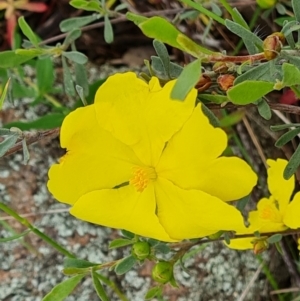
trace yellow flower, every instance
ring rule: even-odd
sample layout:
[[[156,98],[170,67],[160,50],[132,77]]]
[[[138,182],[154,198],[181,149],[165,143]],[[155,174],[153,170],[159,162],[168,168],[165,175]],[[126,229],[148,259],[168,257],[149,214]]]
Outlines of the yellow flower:
[[[235,157],[220,157],[227,145],[227,136],[223,130],[211,126],[200,105],[194,107],[197,93],[194,88],[183,102],[170,99],[170,94],[176,80],[167,83],[162,89],[157,78],[153,77],[148,84],[137,78],[133,72],[113,75],[100,87],[96,94],[94,104],[74,111],[65,118],[61,130],[61,146],[67,149],[67,153],[59,163],[52,166],[49,172],[48,188],[56,198],[62,202],[72,205],[71,214],[83,220],[101,225],[130,231],[140,235],[164,241],[174,241],[205,236],[221,230],[231,230],[243,223],[242,216],[236,208],[224,202],[238,199],[250,193],[257,180],[256,175],[244,161]]]
[[[291,202],[290,201],[294,188],[294,175],[288,180],[283,179],[283,172],[288,162],[282,159],[278,159],[275,161],[270,159],[266,161],[269,166],[268,173],[268,186],[271,196],[268,198],[262,198],[257,205],[257,210],[250,212],[248,220],[250,224],[249,228],[244,227],[237,230],[237,234],[250,234],[256,231],[260,232],[261,234],[269,232],[282,232],[289,228],[296,229],[300,227],[300,192],[296,193]],[[250,238],[232,239],[228,247],[236,249],[253,249],[253,242],[258,238]]]

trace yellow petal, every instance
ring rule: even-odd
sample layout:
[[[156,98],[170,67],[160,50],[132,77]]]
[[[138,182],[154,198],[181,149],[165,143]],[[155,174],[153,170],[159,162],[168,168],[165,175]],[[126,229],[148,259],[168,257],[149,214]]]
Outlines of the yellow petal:
[[[210,124],[208,118],[203,114],[200,104],[194,110],[191,116],[180,131],[178,132],[171,138],[163,152],[159,162],[156,168],[157,173],[162,177],[169,179],[178,186],[185,189],[196,188],[198,187],[200,178],[206,177],[205,173],[207,168],[213,160],[220,156],[227,146],[227,136],[225,132],[219,128],[215,128]]]
[[[96,94],[95,101],[98,121],[102,127],[112,133],[115,137],[131,147],[140,159],[145,165],[155,166],[167,141],[179,130],[191,114],[194,108],[196,96],[196,90],[194,89],[190,92],[184,102],[171,100],[170,95],[176,81],[169,82],[161,89],[157,78],[153,77],[148,85],[142,80],[137,78],[134,73],[130,72],[124,74],[117,74],[108,78],[106,82],[99,88]]]
[[[161,223],[172,238],[180,240],[203,237],[217,232],[221,230],[232,230],[236,228],[240,228],[243,223],[243,219],[241,213],[234,207],[220,200],[219,199],[199,190],[185,190],[176,186],[169,181],[163,178],[158,178],[154,184],[157,201],[157,214]]]
[[[295,229],[300,228],[300,192],[297,192],[292,201],[287,207],[283,220],[284,224],[290,228]]]
[[[104,130],[98,125],[93,105],[82,108],[80,108],[69,114],[64,120],[61,131],[61,143],[63,147],[67,148],[67,154],[61,159],[61,163],[53,165],[49,171],[49,177],[48,188],[55,198],[62,202],[73,204],[84,194],[94,190],[114,187],[128,181],[132,175],[133,166],[141,164],[131,149],[127,146],[115,138],[108,132]]]
[[[288,162],[282,159],[277,159],[276,161],[269,159],[266,163],[270,166],[267,171],[268,173],[268,184],[269,190],[272,196],[278,201],[281,213],[285,211],[287,205],[289,204],[292,193],[294,189],[294,175],[288,180],[283,179],[283,173],[286,166]]]
[[[244,238],[232,239],[230,240],[230,244],[225,243],[225,244],[228,248],[240,250],[253,249],[253,243],[252,243],[255,239],[255,237],[250,237],[252,238]]]
[[[94,191],[83,195],[74,205],[69,212],[78,218],[86,221],[104,226],[120,229],[124,229],[139,235],[152,238],[163,241],[171,242],[176,240],[170,238],[156,216],[156,203],[153,185],[149,185],[142,193],[137,192],[131,185],[116,189],[106,189]]]
[[[191,116],[180,131],[174,135],[167,145],[162,155],[156,170],[159,176],[168,179],[183,189],[198,189],[217,197],[225,201],[236,200],[250,193],[258,178],[248,165],[241,159],[234,157],[227,158],[223,157],[216,159],[225,150],[227,143],[227,137],[225,132],[219,128],[215,128],[209,123],[208,119],[203,113],[200,106],[197,106]]]

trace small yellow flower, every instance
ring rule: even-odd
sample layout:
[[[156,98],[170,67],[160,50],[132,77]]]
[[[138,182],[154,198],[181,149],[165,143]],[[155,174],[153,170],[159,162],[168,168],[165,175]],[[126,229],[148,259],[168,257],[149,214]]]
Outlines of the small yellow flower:
[[[224,202],[238,199],[250,193],[257,180],[256,175],[244,161],[235,157],[220,157],[227,145],[227,137],[224,131],[211,125],[201,109],[201,105],[194,107],[197,93],[194,88],[183,102],[172,100],[170,94],[175,84],[175,80],[168,83],[162,88],[154,76],[148,84],[137,78],[133,72],[111,76],[96,92],[95,103],[86,107],[77,109],[66,117],[61,128],[61,146],[69,151],[60,164],[52,165],[49,173],[48,188],[57,199],[72,206],[70,213],[78,218],[97,224],[130,231],[140,235],[164,241],[175,241],[206,236],[221,230],[232,230],[244,223],[240,212],[234,207]]]
[[[300,192],[296,193],[291,202],[290,201],[294,188],[294,175],[288,180],[283,179],[283,172],[288,162],[282,159],[278,159],[275,161],[270,159],[266,161],[269,166],[268,173],[268,186],[271,196],[268,198],[262,198],[257,205],[257,210],[250,212],[249,219],[250,226],[248,228],[244,227],[236,230],[237,234],[250,234],[259,231],[260,233],[275,232],[282,232],[289,228],[294,229],[300,228]],[[242,239],[232,239],[229,246],[230,248],[239,249],[253,249],[253,238],[244,238]]]

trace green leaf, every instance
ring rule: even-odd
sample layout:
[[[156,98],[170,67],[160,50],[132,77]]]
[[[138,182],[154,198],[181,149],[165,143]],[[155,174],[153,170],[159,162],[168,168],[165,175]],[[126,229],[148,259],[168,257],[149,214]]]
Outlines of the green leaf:
[[[300,146],[299,144],[294,153],[291,157],[285,169],[283,174],[284,178],[284,179],[288,180],[296,171],[300,164]]]
[[[266,120],[270,120],[272,116],[272,112],[269,105],[267,101],[263,99],[262,99],[258,101],[257,106],[258,111],[261,117],[262,117]]]
[[[81,30],[77,28],[68,33],[63,43],[63,45],[66,45],[67,46],[74,42],[74,41],[80,37],[82,32],[81,31]]]
[[[62,122],[66,115],[62,113],[50,113],[52,114],[45,115],[33,121],[28,122],[24,122],[18,121],[5,124],[4,127],[8,128],[15,127],[16,127],[22,130],[41,129],[50,129],[54,128],[59,127],[61,126]]]
[[[9,78],[6,83],[4,87],[3,91],[0,98],[0,110],[1,110],[5,99],[7,94],[11,78]]]
[[[224,128],[225,127],[229,127],[235,125],[241,121],[245,115],[245,111],[243,110],[239,110],[234,112],[233,112],[227,115],[220,120],[220,127]]]
[[[31,232],[31,231],[32,230],[28,229],[23,232],[19,234],[14,235],[10,237],[4,238],[0,238],[0,243],[8,242],[11,241],[21,238]]]
[[[23,33],[35,47],[38,47],[39,40],[28,24],[23,16],[21,16],[20,18],[19,16],[18,23]]]
[[[291,64],[287,63],[283,63],[282,67],[283,75],[283,79],[282,81],[284,86],[288,86],[288,87],[300,84],[300,70],[295,66]]]
[[[85,275],[76,275],[60,283],[53,288],[42,300],[43,301],[62,301],[72,292],[82,279]]]
[[[167,244],[163,243],[160,243],[154,247],[154,250],[155,248],[156,252],[159,252],[163,254],[167,254],[171,252],[171,249]]]
[[[26,165],[27,165],[30,158],[30,156],[28,148],[26,141],[26,139],[24,138],[22,139],[22,143],[23,159],[23,164]]]
[[[115,271],[117,275],[121,275],[127,272],[134,266],[137,261],[131,254],[130,256],[126,257],[118,263],[115,267]]]
[[[36,65],[36,71],[37,83],[40,94],[43,94],[52,91],[55,79],[55,75],[52,61],[49,57],[45,59],[41,59],[37,60]]]
[[[33,53],[30,51],[25,50],[23,53],[18,53],[18,54],[14,51],[6,51],[0,52],[0,68],[8,69],[9,68],[13,68],[18,66],[32,59],[38,55],[38,54]]]
[[[126,14],[126,18],[131,21],[135,23],[137,26],[143,22],[147,21],[148,19],[148,18],[143,16],[132,13],[131,12],[127,12]]]
[[[167,48],[166,47],[163,43],[157,40],[153,40],[153,45],[158,56],[159,57],[162,64],[163,66],[164,72],[170,79],[170,60]]]
[[[234,22],[230,20],[226,19],[225,22],[226,27],[232,32],[238,36],[242,39],[249,53],[250,54],[254,54],[260,52],[263,47],[263,41],[256,35],[241,25]]]
[[[119,248],[125,246],[133,244],[134,242],[133,240],[125,239],[119,238],[121,239],[116,239],[110,242],[109,247],[109,249]]]
[[[241,212],[243,212],[246,206],[249,202],[251,198],[251,194],[248,195],[238,200],[237,199],[237,203],[236,208]]]
[[[228,12],[232,13],[231,14],[232,18],[234,22],[240,25],[246,29],[250,31],[250,29],[247,23],[239,11],[235,8],[234,8]]]
[[[186,66],[181,73],[171,93],[171,98],[174,99],[183,101],[186,97],[189,92],[193,89],[197,82],[198,82],[201,75],[201,60],[199,59],[191,63]]]
[[[72,61],[78,64],[83,64],[87,63],[88,59],[86,55],[77,51],[71,51],[67,52],[63,52],[62,55]]]
[[[148,290],[148,291],[145,296],[145,300],[150,300],[157,296],[160,296],[162,293],[162,286],[155,286]]]
[[[294,14],[297,21],[300,22],[300,1],[298,0],[292,0],[292,5]]]
[[[70,96],[75,96],[75,90],[73,81],[71,73],[66,61],[65,56],[60,57],[62,58],[63,73],[63,77],[64,87],[66,94]]]
[[[107,295],[104,289],[102,284],[99,279],[97,275],[97,272],[93,271],[92,272],[92,276],[93,284],[98,296],[99,297],[101,301],[108,301],[110,300]]]
[[[284,134],[276,141],[275,146],[277,147],[281,147],[283,146],[290,141],[296,137],[300,132],[300,128],[297,128],[293,129]]]
[[[98,263],[92,263],[86,260],[79,259],[75,258],[70,258],[68,257],[64,259],[63,264],[64,268],[70,267],[81,268],[86,268],[96,266],[100,264]]]
[[[293,127],[300,127],[300,123],[292,123],[288,124],[284,124],[272,126],[270,126],[270,129],[273,131],[279,131]]]
[[[89,85],[88,81],[86,68],[81,64],[75,63],[75,80],[76,84],[83,88],[83,94],[84,96],[88,96],[89,92]]]
[[[109,18],[106,14],[104,17],[104,38],[105,42],[109,44],[113,42],[114,38],[113,28]]]
[[[133,239],[135,236],[135,234],[126,230],[122,229],[121,232],[122,236],[126,237],[124,238]]]
[[[228,97],[226,95],[214,94],[202,94],[202,93],[197,96],[202,100],[207,101],[218,104],[221,104],[229,101]]]
[[[202,103],[201,108],[203,112],[209,120],[210,124],[214,126],[215,127],[220,127],[220,122],[219,120],[211,110],[206,106]]]
[[[72,0],[71,2],[70,0],[70,5],[78,9],[82,9],[88,11],[92,11],[101,12],[101,8],[98,1],[92,0],[88,1],[78,0]]]
[[[212,54],[213,52],[205,48],[200,46],[186,36],[182,33],[173,25],[170,22],[163,18],[155,16],[157,17],[152,17],[145,20],[143,19],[138,19],[137,24],[144,34],[149,37],[160,41],[171,46],[179,49],[190,54],[195,57],[198,57],[204,54]],[[130,13],[129,15],[127,12],[127,17],[134,15]]]
[[[275,234],[267,238],[267,242],[271,244],[277,243],[281,241],[283,236],[281,236],[283,235],[278,233],[276,234]]]
[[[79,17],[70,18],[62,21],[59,25],[60,29],[62,32],[66,32],[74,30],[74,28],[79,28],[89,24],[96,20],[97,20],[102,16],[98,14],[93,14],[89,16]]]
[[[13,133],[7,137],[1,142],[0,143],[0,157],[1,157],[13,146],[14,146],[19,137],[19,134],[17,133]]]
[[[246,80],[255,80],[275,82],[274,75],[271,71],[271,67],[272,61],[267,62],[259,64],[258,66],[252,68],[236,78],[234,82],[235,86],[236,85]],[[278,69],[279,73],[282,70]]]
[[[261,81],[245,81],[241,83],[234,86],[226,92],[229,99],[232,103],[240,105],[244,105],[255,102],[265,95],[273,90],[273,88],[274,84],[269,82]]]

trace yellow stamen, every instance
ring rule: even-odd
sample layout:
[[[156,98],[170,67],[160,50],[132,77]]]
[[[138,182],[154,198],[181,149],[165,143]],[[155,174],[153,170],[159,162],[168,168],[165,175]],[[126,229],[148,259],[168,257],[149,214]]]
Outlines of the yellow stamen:
[[[135,167],[133,171],[133,176],[130,180],[130,184],[134,186],[138,192],[142,192],[148,185],[150,181],[155,180],[157,177],[155,169],[151,167]]]
[[[278,209],[274,206],[269,205],[262,208],[262,209],[260,213],[260,217],[263,219],[268,220],[274,222],[282,222],[282,217]]]

